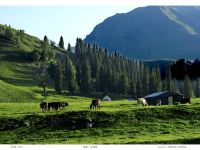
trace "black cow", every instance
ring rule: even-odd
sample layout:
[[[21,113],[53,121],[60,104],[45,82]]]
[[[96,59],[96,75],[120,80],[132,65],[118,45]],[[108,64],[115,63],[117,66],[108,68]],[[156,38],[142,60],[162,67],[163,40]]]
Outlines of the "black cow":
[[[47,111],[48,105],[46,102],[42,102],[41,101],[40,106],[42,112]]]
[[[186,104],[187,103],[191,104],[191,102],[190,98],[182,97],[184,98],[180,99],[180,103],[182,104]]]
[[[48,105],[48,110],[49,112],[51,108],[55,110],[58,110],[60,107],[60,102],[49,102]]]
[[[92,100],[92,102],[90,106],[90,109],[94,108],[93,109],[99,108],[100,110],[100,100],[98,99],[94,99],[96,100]]]

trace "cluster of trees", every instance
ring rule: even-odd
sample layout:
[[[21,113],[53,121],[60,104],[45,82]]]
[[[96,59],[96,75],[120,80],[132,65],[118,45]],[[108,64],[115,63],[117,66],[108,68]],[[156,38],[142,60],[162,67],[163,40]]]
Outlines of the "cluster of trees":
[[[193,61],[189,61],[184,59],[180,59],[178,60],[170,66],[171,73],[170,80],[171,85],[172,89],[178,91],[182,93],[184,93],[185,96],[192,97],[200,97],[200,60],[198,59],[197,59]]]
[[[49,40],[45,34],[44,39],[39,49],[35,49],[32,53],[32,57],[33,61],[50,61],[50,60],[55,58],[55,53],[50,46],[50,44]]]
[[[171,66],[172,77],[177,79],[179,80],[183,80],[186,75],[190,77],[190,79],[196,79],[200,77],[200,60],[198,59],[197,59],[192,62],[193,61],[189,61],[184,59],[180,59],[178,60],[173,64]]]
[[[36,62],[37,66],[36,73],[36,79],[41,87],[43,88],[43,94],[45,95],[47,94],[46,89],[47,86],[50,79],[53,79],[55,83],[55,91],[59,94],[60,94],[63,88],[63,80],[67,81],[65,83],[71,92],[72,93],[77,90],[78,86],[76,84],[76,76],[75,78],[76,71],[74,66],[70,59],[68,59],[68,55],[66,55],[66,61],[55,59],[55,50],[59,50],[61,49],[63,50],[65,54],[67,54],[67,52],[71,52],[71,48],[70,44],[68,44],[68,48],[69,49],[65,50],[64,45],[64,41],[62,36],[61,35],[60,40],[57,48],[55,45],[55,42],[49,40],[46,35],[45,35],[41,45],[39,49],[35,49],[32,53],[32,60]]]
[[[83,94],[89,94],[92,92],[117,93],[127,95],[134,97],[139,97],[144,96],[150,93],[156,92],[162,90],[162,83],[160,74],[160,70],[158,67],[150,70],[146,64],[141,61],[136,61],[128,59],[122,56],[118,53],[109,54],[106,49],[101,49],[95,44],[92,46],[89,44],[84,43],[82,39],[77,39],[75,49],[75,54],[73,55],[67,54],[65,62],[60,62],[53,68],[61,68],[59,69],[55,69],[55,89],[59,94],[62,89],[62,85],[57,85],[63,83],[69,92],[73,93],[77,91]]]
[[[0,40],[7,43],[11,44],[15,44],[17,47],[21,47],[20,46],[23,40],[24,36],[24,30],[16,30],[12,28],[10,27],[12,26],[6,26],[8,25],[0,27]]]
[[[180,60],[175,63],[170,67],[165,68],[166,72],[165,77],[161,79],[161,73],[159,67],[155,67],[150,69],[147,64],[142,61],[128,59],[116,52],[111,54],[105,49],[100,48],[96,45],[87,44],[81,39],[77,38],[75,48],[75,53],[71,53],[71,47],[68,43],[68,47],[65,60],[50,61],[53,57],[48,58],[48,55],[44,55],[44,49],[41,50],[40,57],[38,57],[40,61],[49,61],[48,66],[45,71],[43,71],[43,77],[51,77],[55,82],[55,90],[59,95],[62,91],[67,89],[67,91],[73,94],[76,92],[80,93],[84,95],[88,95],[93,92],[116,93],[125,95],[130,96],[134,98],[141,97],[156,92],[167,90],[182,93],[189,97],[200,96],[200,81],[198,78],[198,82],[191,80],[188,74],[184,74],[184,77],[180,80],[174,76],[173,68],[177,71],[177,68],[175,69]],[[59,47],[64,49],[64,41],[62,37],[60,38]],[[46,86],[47,81],[40,77],[43,81],[41,85]],[[49,44],[47,38],[44,38],[44,42]],[[45,76],[44,72],[49,74]]]

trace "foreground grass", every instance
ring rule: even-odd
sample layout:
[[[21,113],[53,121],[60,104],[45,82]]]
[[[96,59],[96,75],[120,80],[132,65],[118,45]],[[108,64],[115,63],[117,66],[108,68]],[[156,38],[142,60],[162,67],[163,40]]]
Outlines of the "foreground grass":
[[[200,108],[199,99],[194,99],[192,105],[163,106],[137,107],[135,102],[131,102],[127,100],[114,101],[110,102],[102,102],[102,106],[100,110],[89,110],[88,107],[92,99],[74,96],[68,97],[60,96],[54,96],[56,97],[46,99],[49,101],[61,99],[67,101],[70,105],[69,107],[58,112],[55,111],[43,113],[40,112],[38,103],[20,103],[20,105],[16,103],[1,103],[0,106],[1,119],[0,120],[1,124],[0,129],[0,143],[19,144],[17,143],[30,144],[133,144],[140,143],[144,144],[147,143],[151,144],[158,143],[180,143],[187,143],[200,144]],[[85,120],[91,119],[93,123],[93,128],[85,128]],[[21,126],[16,128],[12,128],[8,125],[14,122],[22,122]],[[29,122],[30,127],[23,123]],[[3,127],[2,123],[6,123]]]

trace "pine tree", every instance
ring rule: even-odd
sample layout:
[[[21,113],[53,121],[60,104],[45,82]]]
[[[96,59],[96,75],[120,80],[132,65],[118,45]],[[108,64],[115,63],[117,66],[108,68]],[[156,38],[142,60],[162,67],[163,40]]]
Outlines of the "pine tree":
[[[59,44],[59,48],[64,49],[64,40],[62,36],[60,38]]]
[[[129,94],[130,94],[132,98],[137,98],[136,88],[136,84],[134,80],[135,79],[131,79],[130,84]]]
[[[171,73],[170,67],[169,69],[168,67],[167,72],[165,84],[166,87],[164,88],[168,91],[173,91],[173,83]]]
[[[43,92],[42,94],[46,95],[47,91],[46,92],[46,87],[48,83],[49,75],[48,70],[49,66],[48,62],[44,61],[41,61],[38,65],[36,71],[35,75],[36,73],[35,79],[39,82],[39,86],[43,88]]]
[[[55,91],[59,94],[61,94],[62,90],[62,67],[60,62],[58,61],[56,66],[55,73]]]
[[[142,84],[143,90],[143,94],[144,96],[149,94],[149,81],[150,83],[149,78],[149,71],[147,67],[145,65],[143,72],[142,81],[141,81],[143,85]]]
[[[68,43],[68,46],[67,51],[71,53],[72,51],[72,49],[70,43]]]
[[[49,61],[55,57],[55,52],[51,49],[50,48],[49,41],[46,35],[44,37],[44,41],[41,45],[41,50],[40,57],[41,61]]]
[[[44,39],[44,43],[47,45],[49,45],[49,40],[45,34]]]
[[[192,85],[192,83],[189,77],[186,75],[184,79],[184,96],[186,97],[190,97],[188,98],[193,97],[194,97],[194,91]]]
[[[65,73],[66,77],[68,90],[73,94],[74,94],[74,93],[78,88],[76,77],[76,71],[75,67],[70,59],[68,58],[66,61],[66,75]]]
[[[75,55],[78,60],[80,57],[80,52],[81,54],[80,50],[81,52],[80,48],[81,49],[80,47],[80,43],[78,37],[76,40],[75,51]]]
[[[195,93],[195,97],[200,97],[200,79],[198,77],[196,80]]]
[[[89,63],[88,60],[85,60],[81,69],[81,79],[80,88],[80,92],[83,94],[90,94],[92,88],[91,85],[91,68]]]
[[[127,95],[129,90],[129,82],[127,74],[123,73],[120,78],[121,85],[120,83],[121,87],[121,93],[125,95]]]
[[[105,67],[102,66],[100,69],[100,71],[97,79],[97,83],[99,90],[105,93],[109,92],[108,91],[107,75],[107,71]]]
[[[137,98],[145,96],[143,94],[142,87],[142,83],[140,79],[138,78],[136,82],[136,90]]]
[[[161,79],[160,72],[159,68],[157,67],[156,69],[152,70],[151,69],[150,76],[149,91],[150,94],[153,93],[161,91],[162,89]]]
[[[161,76],[160,72],[160,68],[158,66],[156,69],[155,76],[155,80],[156,92],[160,92],[162,89]]]

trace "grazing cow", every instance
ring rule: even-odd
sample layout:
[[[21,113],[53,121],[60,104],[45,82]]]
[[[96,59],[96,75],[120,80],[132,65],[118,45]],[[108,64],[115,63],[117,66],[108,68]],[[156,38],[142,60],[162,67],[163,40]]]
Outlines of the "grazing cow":
[[[137,104],[138,106],[142,104],[142,106],[148,106],[148,104],[144,98],[138,98],[137,100]]]
[[[46,102],[42,102],[41,101],[40,106],[42,112],[47,111],[48,105]]]
[[[59,109],[63,109],[67,106],[69,106],[68,103],[64,102],[60,102],[59,107]]]
[[[60,108],[60,102],[49,102],[48,105],[48,110],[49,112],[51,108],[57,110]]]
[[[90,106],[90,109],[94,108],[93,109],[99,108],[100,110],[100,100],[98,99],[94,99],[96,100],[92,100],[92,102]]]
[[[182,104],[186,104],[187,103],[191,104],[191,102],[190,98],[182,97],[184,98],[180,99],[180,103]]]

